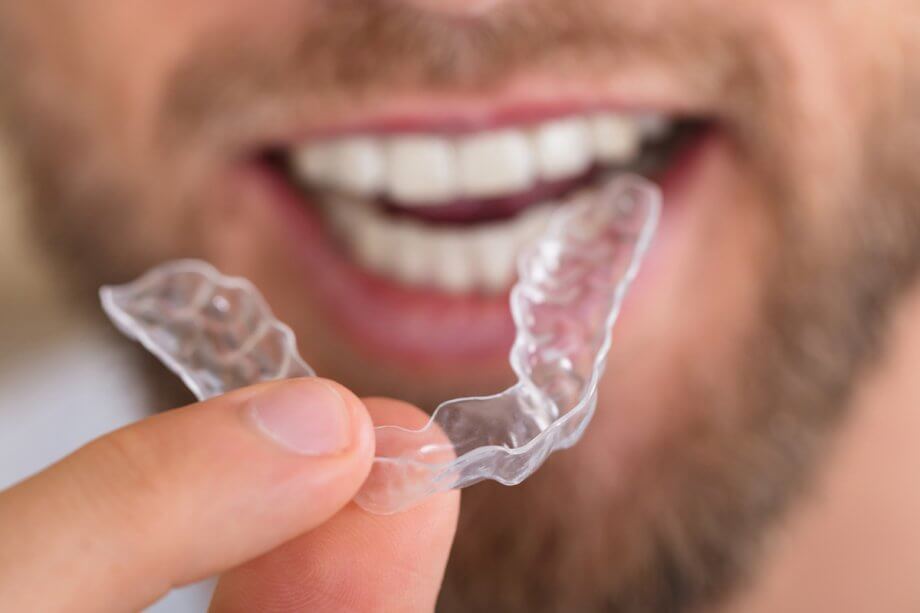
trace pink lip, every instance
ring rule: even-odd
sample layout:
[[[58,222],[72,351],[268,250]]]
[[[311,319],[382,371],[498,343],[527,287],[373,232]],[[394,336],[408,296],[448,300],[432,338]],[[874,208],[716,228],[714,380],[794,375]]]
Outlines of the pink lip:
[[[583,99],[557,100],[542,102],[532,102],[480,109],[472,108],[467,105],[457,109],[440,108],[436,114],[428,110],[416,109],[342,123],[317,129],[305,134],[306,139],[323,140],[352,134],[373,135],[384,135],[397,133],[456,134],[495,129],[510,125],[521,126],[571,116],[602,112],[617,112],[625,114],[640,113],[647,114],[652,112],[647,106],[629,105]]]
[[[407,91],[392,95],[385,99],[365,103],[357,100],[346,105],[334,105],[321,116],[315,113],[269,129],[260,143],[267,147],[289,147],[306,141],[328,139],[350,134],[375,135],[418,132],[449,134],[495,129],[507,125],[523,125],[571,115],[605,111],[633,114],[661,113],[669,117],[704,116],[712,109],[712,104],[693,96],[693,91],[680,86],[680,81],[657,70],[637,70],[633,73],[624,70],[615,83],[601,83],[594,79],[584,79],[573,75],[569,81],[557,76],[521,75],[509,78],[500,88],[485,95],[480,91],[439,93]]]
[[[283,227],[291,240],[291,249],[304,266],[305,277],[311,280],[313,298],[339,333],[357,347],[388,360],[396,359],[409,365],[430,360],[460,365],[503,356],[513,341],[514,330],[509,311],[507,294],[492,296],[469,295],[457,296],[427,289],[412,288],[370,273],[353,263],[327,232],[315,208],[306,203],[302,194],[291,187],[285,179],[263,165],[253,164],[250,174],[278,207]],[[657,243],[667,239],[668,230],[681,206],[681,192],[715,137],[705,136],[679,154],[659,182],[664,192],[665,208]],[[649,260],[654,263],[657,248],[653,247]]]

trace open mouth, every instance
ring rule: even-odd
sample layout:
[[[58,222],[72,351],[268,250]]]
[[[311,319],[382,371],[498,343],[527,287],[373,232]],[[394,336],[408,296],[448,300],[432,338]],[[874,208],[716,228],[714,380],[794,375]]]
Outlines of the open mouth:
[[[670,119],[662,115],[595,112],[470,133],[404,132],[393,134],[352,134],[310,142],[288,150],[273,152],[272,161],[318,210],[341,247],[361,268],[400,284],[452,294],[502,295],[514,281],[516,257],[522,248],[540,235],[554,210],[579,191],[589,189],[616,172],[636,172],[653,178],[666,169],[672,159],[704,126],[700,121]]]
[[[583,190],[590,190],[614,174],[630,171],[664,183],[667,198],[668,177],[695,157],[711,127],[710,121],[654,114],[591,109],[584,112],[554,113],[520,122],[494,122],[487,126],[451,126],[449,122],[390,126],[326,133],[288,146],[271,148],[261,159],[286,203],[284,221],[307,268],[313,296],[341,332],[369,350],[416,359],[476,358],[505,354],[514,332],[507,306],[507,291],[515,280],[517,253],[543,231],[552,212]]]

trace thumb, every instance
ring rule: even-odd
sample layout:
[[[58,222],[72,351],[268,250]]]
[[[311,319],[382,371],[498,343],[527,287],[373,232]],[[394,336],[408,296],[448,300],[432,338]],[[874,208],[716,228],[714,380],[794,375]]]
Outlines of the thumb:
[[[316,612],[377,611],[414,613],[434,610],[455,532],[459,506],[459,491],[451,491],[432,496],[406,511],[393,515],[371,515],[352,504],[321,526],[224,575],[219,582],[211,608],[212,613],[228,613],[257,611],[278,613],[308,611]],[[375,423],[417,429],[427,424],[428,416],[416,408],[395,400],[376,398],[364,401]]]
[[[362,402],[341,386],[321,379],[304,379],[253,386],[203,403],[170,411],[101,438],[41,473],[0,495],[0,610],[85,611],[141,609],[173,587],[237,566],[328,520],[352,498],[369,472],[373,455],[373,428]]]

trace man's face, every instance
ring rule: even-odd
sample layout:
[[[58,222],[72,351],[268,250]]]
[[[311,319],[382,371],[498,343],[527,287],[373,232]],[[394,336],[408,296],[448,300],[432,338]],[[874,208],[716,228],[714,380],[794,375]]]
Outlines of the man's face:
[[[485,486],[471,490],[444,601],[460,607],[665,610],[721,597],[750,566],[760,533],[801,487],[825,434],[846,405],[851,382],[872,358],[886,312],[914,274],[913,185],[906,161],[917,112],[908,104],[920,76],[909,60],[919,10],[909,0],[778,2],[555,0],[369,2],[306,0],[128,3],[6,0],[0,4],[0,103],[34,194],[33,207],[48,244],[88,287],[131,278],[163,259],[195,255],[257,283],[280,318],[295,327],[304,356],[318,371],[363,393],[393,395],[428,406],[455,395],[499,390],[508,382],[507,355],[512,333],[506,306],[515,253],[559,202],[621,168],[643,172],[661,183],[665,200],[661,229],[617,329],[597,415],[584,441],[514,491]]]

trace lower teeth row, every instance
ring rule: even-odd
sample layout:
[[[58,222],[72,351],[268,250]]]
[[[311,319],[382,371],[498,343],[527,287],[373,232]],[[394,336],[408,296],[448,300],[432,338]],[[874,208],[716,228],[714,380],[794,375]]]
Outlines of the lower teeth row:
[[[480,292],[490,294],[505,291],[514,281],[517,254],[543,232],[558,203],[540,203],[532,206],[513,218],[467,226],[430,225],[415,220],[387,215],[371,203],[330,197],[323,204],[326,216],[341,241],[359,263],[374,272],[408,285],[426,287],[452,293]]]

